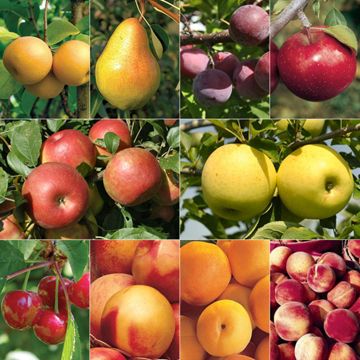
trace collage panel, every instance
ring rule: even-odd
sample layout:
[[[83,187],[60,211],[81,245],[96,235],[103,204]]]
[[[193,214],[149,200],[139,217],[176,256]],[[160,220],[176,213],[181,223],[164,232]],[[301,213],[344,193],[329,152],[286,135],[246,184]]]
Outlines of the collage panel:
[[[271,95],[271,118],[315,118],[319,116],[323,118],[360,118],[360,82],[358,46],[360,35],[360,30],[358,23],[360,8],[359,2],[355,0],[332,2],[315,2],[313,6],[307,5],[307,1],[293,1],[289,4],[285,4],[280,0],[272,1],[271,42],[271,48],[273,65],[271,72],[272,82],[278,82],[278,87]]]
[[[337,239],[360,238],[359,227],[360,202],[359,198],[360,159],[357,147],[360,125],[359,120],[338,120],[318,119],[296,120],[286,119],[270,120],[187,120],[181,119],[181,179],[182,195],[180,207],[181,223],[180,236],[182,240],[201,239],[251,238],[258,239]]]
[[[90,286],[89,267],[89,241],[59,241],[55,242],[36,240],[10,240],[0,242],[0,291],[1,305],[0,328],[0,358],[6,360],[41,360],[46,359],[53,360],[77,358],[89,359],[89,290]]]
[[[179,359],[179,268],[180,264],[179,255],[179,240],[92,240],[91,246],[90,333],[92,346],[90,354],[92,360],[112,359],[116,360],[145,359],[162,359],[175,360]]]
[[[0,118],[90,118],[89,78],[90,71],[89,0],[74,1],[66,0],[39,1],[22,1],[1,1],[0,14],[0,25],[1,29],[0,44]]]
[[[269,93],[273,86],[270,82],[269,22],[269,1],[258,2],[252,5],[248,4],[239,6],[240,2],[230,0],[225,2],[185,0],[182,5],[180,29],[181,33],[180,63],[181,71],[181,118],[188,118],[266,118],[270,117],[270,100]]]
[[[99,121],[13,120],[0,121],[0,131],[4,146],[1,149],[1,199],[0,210],[3,226],[0,232],[0,239],[91,239],[97,236],[116,239],[133,238],[146,239],[179,238],[179,227],[178,204],[180,193],[178,180],[179,164],[179,128],[176,120],[136,120],[104,119]]]
[[[91,2],[91,57],[92,61],[91,72],[91,115],[95,118],[107,117],[112,118],[122,117],[131,118],[177,118],[179,114],[179,92],[178,88],[179,76],[178,58],[179,54],[179,12],[177,6],[171,2],[163,1],[159,3],[155,1],[100,0]]]

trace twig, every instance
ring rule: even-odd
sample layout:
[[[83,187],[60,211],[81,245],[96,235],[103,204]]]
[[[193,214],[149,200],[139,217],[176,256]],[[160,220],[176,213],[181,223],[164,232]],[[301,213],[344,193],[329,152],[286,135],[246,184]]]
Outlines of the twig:
[[[140,6],[140,11],[139,22],[141,23],[143,20],[145,13],[146,9],[145,8],[145,0],[139,0]]]
[[[302,141],[296,141],[292,143],[290,143],[288,147],[291,149],[296,149],[302,146],[309,144],[319,143],[324,141],[330,139],[338,137],[344,137],[348,135],[349,134],[356,132],[360,132],[360,123],[354,126],[349,126],[342,128],[336,130],[313,138]]]
[[[32,0],[28,0],[28,4],[30,15],[30,20],[31,20],[33,24],[38,37],[39,37],[40,39],[41,35],[38,28],[35,17],[33,6]]]
[[[194,120],[189,122],[181,124],[180,126],[180,130],[185,131],[190,131],[190,130],[198,128],[203,127],[211,126],[211,122],[207,120]]]
[[[310,28],[311,26],[311,24],[309,20],[303,10],[299,10],[297,13],[297,15],[302,24],[305,28]]]
[[[176,22],[179,23],[180,21],[180,15],[175,13],[174,13],[168,9],[163,6],[159,4],[154,0],[148,0],[151,5],[156,9],[161,12],[162,12],[168,16]]]
[[[19,270],[4,277],[6,280],[10,280],[14,278],[30,271],[46,267],[48,267],[54,264],[54,261],[52,260],[48,261],[47,261],[36,264],[28,267],[24,269]]]
[[[44,42],[47,43],[47,29],[48,25],[47,18],[48,10],[49,0],[46,0],[44,10]]]
[[[181,170],[181,174],[183,175],[196,176],[201,176],[202,172],[200,170],[196,170],[191,168],[186,168],[188,169],[184,168],[186,169]]]
[[[68,106],[67,97],[66,89],[65,87],[61,94],[60,93],[63,108],[66,114],[69,118],[73,118],[75,117]]]
[[[234,42],[230,36],[228,29],[223,31],[210,34],[185,34],[181,35],[181,45],[198,44],[202,44],[213,45],[219,43],[227,43]]]

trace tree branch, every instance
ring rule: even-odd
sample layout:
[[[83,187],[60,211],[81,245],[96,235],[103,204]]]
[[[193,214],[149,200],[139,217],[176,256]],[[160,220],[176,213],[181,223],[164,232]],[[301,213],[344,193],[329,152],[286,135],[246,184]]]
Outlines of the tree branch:
[[[54,261],[50,260],[52,261],[47,261],[36,264],[23,269],[19,270],[4,277],[6,280],[10,280],[30,271],[34,270],[39,269],[53,265]]]
[[[64,111],[69,118],[74,118],[74,114],[73,114],[68,106],[67,95],[66,88],[60,93],[62,106],[64,110]]]
[[[40,38],[41,37],[36,21],[34,11],[32,0],[28,0],[28,6],[30,14],[30,19],[32,22],[38,37]]]
[[[225,30],[220,32],[209,34],[185,34],[181,35],[181,45],[197,44],[201,44],[212,45],[219,43],[227,43],[234,42],[230,36],[228,30]]]
[[[177,23],[181,22],[180,21],[180,15],[173,12],[163,6],[159,4],[154,0],[148,0],[151,5],[156,9],[161,12],[165,14]]]
[[[190,131],[190,130],[202,127],[211,126],[212,124],[210,121],[206,120],[194,120],[189,122],[181,124],[180,126],[180,130],[185,131]]]
[[[47,43],[47,26],[48,28],[47,16],[48,10],[49,0],[46,0],[45,4],[44,13],[44,42]]]

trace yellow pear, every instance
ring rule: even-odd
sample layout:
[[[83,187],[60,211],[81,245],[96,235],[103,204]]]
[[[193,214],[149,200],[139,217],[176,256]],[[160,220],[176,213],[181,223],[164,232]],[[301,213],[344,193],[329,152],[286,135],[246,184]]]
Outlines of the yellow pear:
[[[53,71],[56,77],[64,84],[74,86],[79,86],[89,82],[90,64],[90,46],[85,42],[77,40],[72,40],[64,43],[58,48],[54,56],[53,65]]]
[[[107,101],[114,106],[122,110],[133,110],[142,108],[151,98],[158,89],[160,81],[160,69],[157,61],[150,50],[148,37],[144,28],[136,18],[130,18],[125,20],[119,25],[111,36],[103,52],[97,61],[96,65],[95,74],[97,86],[100,92]]]
[[[9,72],[14,78],[17,81],[25,85],[36,84],[45,78],[51,70],[53,59],[51,51],[47,44],[42,40],[36,37],[28,36],[20,37],[16,39],[6,47],[3,58],[4,65]]]
[[[59,81],[53,74],[51,71],[44,79],[39,82],[35,84],[25,86],[26,90],[32,94],[33,95],[42,99],[50,99],[55,97],[59,95],[63,89],[64,88],[64,84]]]

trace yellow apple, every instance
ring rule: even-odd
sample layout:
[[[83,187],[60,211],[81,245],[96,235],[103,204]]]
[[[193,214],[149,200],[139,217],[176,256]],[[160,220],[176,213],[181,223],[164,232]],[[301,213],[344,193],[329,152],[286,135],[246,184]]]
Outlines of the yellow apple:
[[[344,208],[350,199],[354,188],[354,184],[352,174],[348,164],[336,151],[326,145],[318,144],[306,145],[297,149],[283,160],[278,171],[277,180],[277,184],[280,198],[287,209],[295,215],[303,218],[314,219],[323,219],[334,215]]]
[[[312,137],[314,137],[320,135],[324,127],[325,121],[324,119],[306,119],[303,124],[303,128],[308,132],[310,133]],[[282,120],[278,120],[275,124],[277,128],[281,131],[286,131],[288,127],[289,121],[290,120],[284,119],[280,119]]]
[[[226,219],[233,220],[246,220],[262,213],[266,208],[272,199],[276,185],[276,171],[270,159],[263,153],[245,144],[228,144],[222,146],[214,151],[207,160],[204,166],[202,174],[202,188],[204,199],[207,204],[214,214]]]

